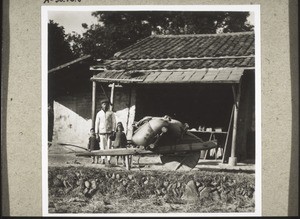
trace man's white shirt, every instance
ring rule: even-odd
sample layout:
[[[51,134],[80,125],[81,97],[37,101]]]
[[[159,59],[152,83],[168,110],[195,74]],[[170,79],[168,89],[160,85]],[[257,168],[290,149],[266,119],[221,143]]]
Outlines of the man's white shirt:
[[[116,127],[116,120],[114,112],[110,111],[103,112],[105,111],[101,110],[97,113],[95,123],[95,133],[103,134],[108,133],[112,133],[110,132],[115,131]]]

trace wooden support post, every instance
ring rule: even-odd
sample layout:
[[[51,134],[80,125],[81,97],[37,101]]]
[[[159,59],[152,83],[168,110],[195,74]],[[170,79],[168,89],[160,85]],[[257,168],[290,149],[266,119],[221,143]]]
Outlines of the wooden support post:
[[[206,160],[210,151],[211,150],[206,150],[204,158]],[[208,141],[211,141],[213,133],[211,132],[210,136]]]
[[[95,124],[96,110],[96,83],[94,80],[92,83],[92,128],[95,128]]]
[[[228,127],[226,137],[224,148],[223,153],[222,159],[222,163],[225,163],[225,157],[227,149],[228,142],[231,126],[232,120],[234,109],[234,105],[233,105],[230,118]]]
[[[131,155],[125,155],[125,161],[126,169],[129,170],[130,170],[130,161],[129,156]]]
[[[130,114],[131,105],[132,89],[132,87],[129,87],[129,91],[128,89],[129,93],[128,94],[129,98],[128,107],[128,111],[126,125],[126,134],[125,132],[126,136],[127,136],[129,129],[133,128],[132,127],[131,124],[129,128],[129,124]],[[130,140],[132,137],[131,135]]]
[[[133,155],[129,155],[129,166],[131,167],[133,163]]]
[[[231,154],[229,158],[228,164],[231,166],[236,166],[237,162],[236,151],[236,140],[237,118],[238,110],[236,104],[234,107],[234,113],[233,124],[232,141],[231,150]]]
[[[231,151],[231,155],[229,158],[228,164],[232,166],[236,166],[237,162],[236,151],[236,139],[237,127],[238,115],[239,105],[240,95],[241,83],[239,83],[238,87],[239,85],[237,92],[235,89],[234,85],[232,86],[233,92],[234,98],[235,96],[234,103],[234,107],[233,124],[232,141]]]
[[[110,105],[110,110],[113,111],[114,97],[115,83],[112,83],[111,90]]]

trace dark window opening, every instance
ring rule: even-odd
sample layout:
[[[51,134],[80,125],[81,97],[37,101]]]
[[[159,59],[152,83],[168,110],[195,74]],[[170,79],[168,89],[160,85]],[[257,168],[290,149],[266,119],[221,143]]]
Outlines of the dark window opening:
[[[177,85],[171,84],[173,85],[145,85],[138,87],[137,92],[136,115],[135,120],[137,121],[146,116],[161,116],[168,115],[184,123],[188,123],[190,127],[198,130],[199,126],[215,128],[219,127],[226,131],[228,127],[233,101],[233,97],[231,87],[229,84],[211,84]]]

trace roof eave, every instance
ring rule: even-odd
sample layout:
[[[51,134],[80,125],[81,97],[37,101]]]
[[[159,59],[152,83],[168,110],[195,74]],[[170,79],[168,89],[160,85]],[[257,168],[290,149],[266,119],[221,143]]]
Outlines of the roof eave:
[[[149,85],[153,84],[236,84],[240,83],[240,80],[223,80],[205,81],[174,81],[168,82],[162,81],[152,82],[154,81],[146,82],[142,80],[126,79],[120,80],[122,79],[118,79],[100,78],[96,78],[92,77],[91,80],[92,81],[106,83],[110,83],[117,82],[121,84],[123,83],[126,84],[145,84]]]
[[[74,60],[61,65],[56,67],[49,70],[48,69],[48,73],[52,73],[67,67],[69,67],[69,66],[84,60],[89,58],[93,56],[90,55],[85,55],[87,56],[83,56]]]

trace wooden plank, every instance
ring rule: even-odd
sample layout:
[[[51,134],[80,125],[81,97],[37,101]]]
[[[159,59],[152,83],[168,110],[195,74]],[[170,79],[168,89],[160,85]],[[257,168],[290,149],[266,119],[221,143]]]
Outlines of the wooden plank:
[[[171,75],[168,77],[167,81],[169,82],[178,81],[182,81],[182,80],[184,76],[183,77],[183,72],[181,71],[173,71]]]
[[[219,70],[215,69],[209,69],[202,79],[200,80],[205,81],[214,81],[214,80],[218,74]]]
[[[210,141],[206,142],[201,142],[186,144],[181,144],[169,146],[158,147],[153,151],[142,149],[137,148],[117,149],[100,150],[96,152],[77,153],[76,156],[114,156],[131,155],[135,155],[156,154],[168,154],[188,152],[204,150],[213,149],[211,148],[216,148],[217,146],[214,142]]]
[[[207,72],[207,70],[196,70],[194,74],[191,76],[189,80],[192,81],[201,81],[204,76]]]
[[[209,81],[213,82],[215,78],[215,75],[204,75],[206,76],[201,79],[202,82]]]
[[[114,82],[112,81],[123,83],[132,83],[141,82],[144,80],[138,79],[119,79],[103,78],[98,78],[96,79],[95,80],[95,81],[100,82]]]
[[[107,75],[108,78],[116,78],[116,79],[122,75],[123,71],[115,70],[113,71],[111,71],[110,74]]]
[[[170,75],[171,73],[172,75],[172,72],[164,71],[163,73],[162,71],[154,81],[157,82],[165,82]]]
[[[111,72],[112,71],[107,71],[103,72],[97,75],[96,77],[99,78],[97,77],[108,78],[110,76]]]
[[[92,83],[92,128],[95,128],[95,124],[96,108],[96,83],[94,80]]]
[[[132,73],[133,75],[129,78],[134,79],[132,78],[136,79],[143,80],[148,76],[148,73],[145,71],[136,71]]]
[[[122,73],[121,71],[117,79],[130,79],[129,76],[128,76],[126,71],[122,71]]]
[[[243,75],[244,69],[242,68],[235,68],[237,69],[233,69],[232,74],[241,75]]]
[[[150,72],[146,77],[144,81],[145,82],[149,82],[153,81],[157,78],[160,73],[159,71],[152,71],[154,72]]]
[[[179,153],[196,151],[205,150],[211,149],[217,147],[217,146],[214,142],[210,141],[206,141],[208,142],[201,142],[185,144],[180,144],[169,146],[165,146],[157,147],[154,151],[159,154],[166,154],[179,152]]]
[[[120,79],[135,80],[144,80],[145,77],[146,79],[147,73],[148,72],[134,71],[123,71],[125,72],[116,79]]]
[[[230,75],[227,80],[228,81],[234,81],[238,82],[240,79],[242,75],[236,74],[230,74]]]
[[[232,71],[232,69],[222,69],[222,71],[221,69],[215,79],[216,80],[224,80],[228,79]]]
[[[93,80],[98,78],[102,78],[106,75],[105,74],[104,72],[101,72],[93,76],[92,80],[93,78]]]
[[[229,73],[228,75],[219,75],[218,73],[217,77],[214,78],[214,82],[219,81],[227,81],[228,77],[229,77]]]
[[[132,155],[140,155],[151,154],[155,154],[154,152],[147,150],[136,148],[129,148],[125,149],[113,149],[101,150],[94,152],[77,153],[76,156],[115,156]]]
[[[183,73],[183,77],[182,81],[189,81],[191,77],[195,74],[195,71],[194,71],[188,70],[190,71],[184,71]]]
[[[230,75],[227,80],[232,80],[239,81],[242,75],[243,75],[244,69],[240,68],[236,69],[233,69],[231,74]]]

